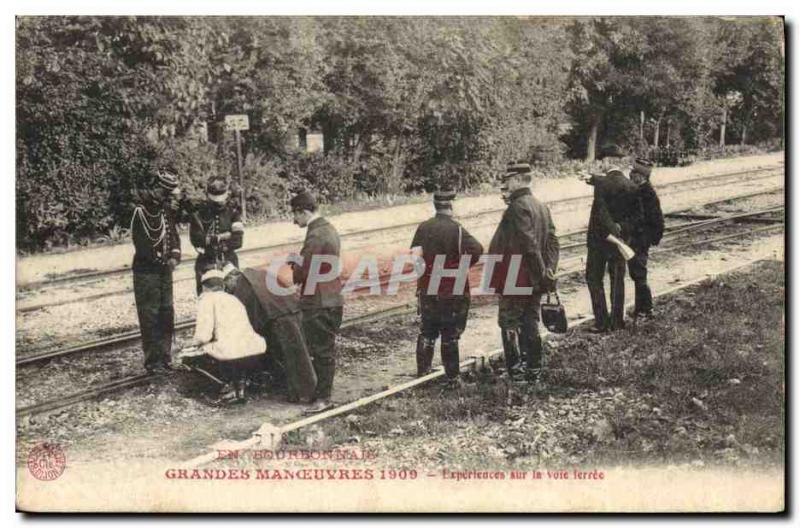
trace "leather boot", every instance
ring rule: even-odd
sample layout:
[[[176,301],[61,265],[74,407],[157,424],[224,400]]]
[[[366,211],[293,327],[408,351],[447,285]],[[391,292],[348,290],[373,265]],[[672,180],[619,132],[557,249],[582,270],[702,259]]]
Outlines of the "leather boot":
[[[419,378],[431,372],[431,366],[434,353],[435,341],[429,339],[420,334],[417,339],[416,354],[417,374]]]
[[[537,333],[527,337],[527,357],[526,378],[530,381],[536,382],[541,374],[542,364],[543,349],[541,337]]]
[[[520,353],[519,348],[518,331],[514,329],[507,329],[501,331],[506,367],[508,373],[511,378],[513,373],[519,369]]]
[[[442,362],[447,377],[451,380],[458,378],[460,370],[459,365],[459,347],[458,340],[451,340],[447,341],[443,341],[441,345],[441,350]]]

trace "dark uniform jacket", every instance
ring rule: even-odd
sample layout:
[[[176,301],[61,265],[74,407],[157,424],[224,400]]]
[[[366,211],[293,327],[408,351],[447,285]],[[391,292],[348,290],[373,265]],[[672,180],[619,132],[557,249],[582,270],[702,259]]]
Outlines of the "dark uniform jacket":
[[[341,293],[342,285],[338,275],[331,280],[317,283],[313,293],[306,295],[305,288],[314,255],[329,255],[338,259],[340,255],[340,239],[336,230],[325,218],[317,218],[308,225],[306,237],[300,254],[303,258],[303,264],[293,266],[293,280],[300,288],[300,297],[301,309],[328,308],[343,306],[343,298]],[[325,275],[332,269],[328,263],[322,263],[318,272]]]
[[[239,210],[226,204],[219,204],[208,200],[203,202],[189,212],[190,228],[190,241],[201,256],[200,260],[208,262],[215,262],[221,260],[238,263],[234,251],[242,247],[244,229]],[[216,242],[207,243],[207,236],[221,235],[228,232],[232,236],[227,240]]]
[[[628,179],[618,170],[610,170],[606,176],[594,177],[589,181],[594,187],[594,197],[591,210],[587,234],[587,245],[609,249],[614,247],[605,238],[611,234],[629,243],[634,231],[642,223],[641,210],[638,186]]]
[[[641,219],[640,224],[634,228],[631,243],[632,246],[643,248],[659,244],[663,235],[664,227],[664,220],[659,198],[650,182],[649,181],[639,186],[638,195]]]
[[[245,268],[231,293],[239,299],[245,307],[254,329],[263,335],[264,330],[269,322],[283,316],[300,312],[299,301],[297,294],[287,295],[278,295],[272,292],[267,288],[266,281],[267,270],[259,268]]]
[[[503,256],[503,260],[496,265],[491,284],[500,294],[504,288],[512,255],[522,255],[521,265],[516,283],[518,287],[533,287],[534,293],[548,290],[543,280],[546,269],[556,272],[559,256],[559,244],[550,212],[547,206],[532,196],[530,188],[516,189],[509,197],[509,204],[499,224],[490,244],[489,253]]]
[[[152,199],[148,199],[146,192],[140,191],[132,220],[131,229],[135,252],[132,267],[134,271],[153,272],[163,271],[167,268],[169,258],[179,262],[181,257],[180,238],[177,231],[176,212],[170,208],[155,203]]]
[[[418,279],[417,291],[427,296],[428,287],[436,255],[445,255],[443,269],[458,269],[461,255],[471,255],[470,266],[476,264],[483,252],[483,246],[450,215],[437,213],[436,216],[419,225],[412,240],[411,247],[421,247],[423,260],[425,261],[425,273]],[[468,296],[470,291],[469,278],[467,277],[464,292],[453,292],[456,278],[442,277],[438,290],[434,295],[438,297],[451,297]]]

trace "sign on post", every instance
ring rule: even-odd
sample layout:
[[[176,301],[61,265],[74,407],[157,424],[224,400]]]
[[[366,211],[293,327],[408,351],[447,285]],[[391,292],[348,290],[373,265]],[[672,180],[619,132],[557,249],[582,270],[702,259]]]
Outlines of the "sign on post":
[[[249,119],[247,114],[235,114],[233,115],[226,115],[224,121],[226,131],[233,131],[235,136],[237,160],[237,168],[240,190],[241,210],[242,220],[246,222],[246,202],[244,185],[242,171],[242,164],[241,141],[240,131],[249,130]]]
[[[244,114],[225,115],[225,127],[226,131],[236,131],[249,130],[249,119],[248,115]]]

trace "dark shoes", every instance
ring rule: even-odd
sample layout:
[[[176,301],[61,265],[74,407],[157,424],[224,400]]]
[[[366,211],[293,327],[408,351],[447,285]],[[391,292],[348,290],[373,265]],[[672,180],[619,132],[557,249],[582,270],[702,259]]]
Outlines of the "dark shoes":
[[[153,375],[165,375],[170,373],[175,368],[169,363],[158,363],[160,364],[148,365],[145,367],[148,374]]]
[[[540,367],[535,369],[530,369],[526,370],[525,375],[525,380],[529,383],[537,383],[540,381],[542,373]]]
[[[329,400],[325,399],[320,399],[322,400],[317,400],[304,410],[303,415],[312,415],[320,413],[334,408],[334,404]]]
[[[246,403],[246,400],[243,387],[239,388],[235,387],[231,384],[225,384],[220,389],[218,398],[211,403],[220,406],[225,406],[235,404],[241,404]]]

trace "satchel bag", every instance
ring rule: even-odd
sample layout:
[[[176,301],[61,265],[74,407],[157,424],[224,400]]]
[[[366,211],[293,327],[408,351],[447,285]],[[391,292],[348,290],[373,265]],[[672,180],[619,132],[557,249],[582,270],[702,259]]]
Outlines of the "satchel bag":
[[[555,303],[551,302],[551,293],[548,292],[546,301],[541,306],[541,319],[543,324],[550,332],[557,333],[566,333],[567,329],[567,319],[565,309],[561,302],[557,291],[552,292],[555,298]]]

